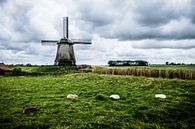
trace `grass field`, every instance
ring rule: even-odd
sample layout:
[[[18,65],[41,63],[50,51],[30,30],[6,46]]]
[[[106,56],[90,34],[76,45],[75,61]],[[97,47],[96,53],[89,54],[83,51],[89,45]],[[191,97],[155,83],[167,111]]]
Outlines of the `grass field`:
[[[73,67],[69,66],[65,67],[61,66],[42,66],[44,67],[40,66],[29,66],[31,67],[27,66],[15,66],[10,68],[13,68],[11,69],[17,68],[21,68],[22,71],[30,73],[37,72],[65,72],[69,70],[77,70],[77,68],[72,66]]]
[[[156,78],[137,77],[129,76],[104,75],[89,73],[86,74],[82,73],[78,73],[76,74],[72,74],[53,76],[24,76],[10,77],[0,76],[0,128],[5,129],[9,128],[18,129],[24,128],[29,129],[43,129],[47,128],[54,129],[98,128],[109,128],[113,129],[130,128],[136,129],[145,128],[155,128],[159,129],[164,128],[188,128],[190,129],[195,128],[195,80],[166,79]],[[24,106],[37,108],[39,111],[35,113],[27,114],[23,114],[22,110]],[[72,93],[76,94],[79,96],[78,100],[71,101],[66,99],[67,94],[71,94]],[[108,98],[112,94],[119,94],[122,98],[116,102]],[[158,93],[162,93],[168,96],[166,99],[161,99],[153,97]]]

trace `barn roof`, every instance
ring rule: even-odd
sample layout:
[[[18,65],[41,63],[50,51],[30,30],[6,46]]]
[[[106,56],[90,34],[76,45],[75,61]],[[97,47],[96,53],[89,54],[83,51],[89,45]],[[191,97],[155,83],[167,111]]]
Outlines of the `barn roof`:
[[[0,70],[7,71],[5,72],[13,71],[11,69],[7,67],[4,63],[0,63]]]

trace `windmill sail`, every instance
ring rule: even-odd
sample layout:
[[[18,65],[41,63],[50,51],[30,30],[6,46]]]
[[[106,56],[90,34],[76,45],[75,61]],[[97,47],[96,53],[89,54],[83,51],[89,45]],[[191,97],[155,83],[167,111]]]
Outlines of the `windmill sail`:
[[[41,40],[42,43],[47,42],[55,42],[55,43],[59,41],[57,40]]]
[[[56,40],[41,40],[41,44],[45,46],[52,46],[56,45],[57,42],[58,44],[58,41]]]
[[[68,17],[64,17],[63,20],[63,37],[68,39],[69,38],[68,34],[69,36],[68,31]]]
[[[91,44],[91,39],[71,39],[71,40],[73,43],[74,44]]]

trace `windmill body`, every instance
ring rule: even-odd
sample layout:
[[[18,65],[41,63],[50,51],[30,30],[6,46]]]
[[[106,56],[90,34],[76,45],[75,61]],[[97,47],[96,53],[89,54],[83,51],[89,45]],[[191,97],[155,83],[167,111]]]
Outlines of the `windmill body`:
[[[59,66],[63,65],[68,66],[76,65],[75,62],[76,64],[75,57],[73,47],[73,43],[69,42],[65,39],[61,39],[60,43],[57,43],[58,47],[57,45],[57,52],[56,57],[54,63],[54,65],[61,65]]]
[[[91,44],[91,40],[89,39],[69,39],[68,32],[68,17],[65,17],[63,20],[63,36],[64,36],[60,41],[54,40],[42,40],[42,45],[52,45],[57,44],[57,52],[56,57],[54,63],[54,65],[65,66],[72,66],[76,65],[76,62],[74,52],[73,45],[76,44]]]

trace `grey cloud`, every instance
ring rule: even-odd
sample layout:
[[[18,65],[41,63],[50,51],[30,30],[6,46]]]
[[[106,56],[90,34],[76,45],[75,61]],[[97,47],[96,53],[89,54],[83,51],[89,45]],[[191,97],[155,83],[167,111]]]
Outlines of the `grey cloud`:
[[[159,41],[166,40],[180,40],[191,39],[195,39],[195,37],[194,33],[189,35],[187,35],[183,33],[177,33],[165,34],[161,34],[157,32],[159,31],[150,32],[150,31],[146,33],[141,34],[143,35],[138,35],[124,34],[112,36],[108,37],[111,38],[116,38],[118,36],[119,41],[123,41],[136,40],[154,39]]]
[[[20,51],[24,50],[23,46],[24,47],[23,45],[19,45],[17,44],[13,45],[13,43],[7,42],[2,42],[1,40],[0,44],[1,42],[1,48],[0,49],[3,50],[9,50]],[[21,44],[21,43],[20,42],[20,44]]]
[[[133,48],[146,49],[166,49],[164,48],[173,49],[194,49],[195,47],[195,40],[169,40],[165,41],[151,40],[145,40],[141,41],[137,41],[136,43],[132,44],[131,44]]]
[[[147,4],[146,2],[140,1],[142,2],[137,2],[135,12],[136,10],[137,15],[136,19],[141,25],[148,26],[157,26],[168,23],[171,19],[178,18],[170,8],[166,8],[166,4],[165,1],[151,1],[150,4]]]
[[[152,39],[165,40],[172,39],[176,40],[189,39],[195,39],[195,29],[189,29],[187,30],[184,28],[177,31],[180,26],[179,24],[170,30],[165,33],[162,32],[162,28],[168,25],[174,21],[179,21],[180,23],[181,19],[186,19],[193,22],[194,16],[193,12],[194,8],[194,2],[188,1],[184,3],[181,1],[176,2],[172,1],[165,1],[161,0],[157,1],[152,1],[148,2],[148,1],[139,0],[134,2],[130,1],[120,2],[123,3],[119,5],[117,1],[114,5],[109,3],[110,6],[108,6],[98,2],[95,2],[90,5],[84,4],[82,8],[78,8],[78,12],[81,12],[81,17],[86,23],[91,25],[90,31],[93,33],[97,33],[103,37],[110,38],[115,38],[121,40],[133,40]],[[186,24],[186,27],[191,28],[195,28],[195,24],[190,22]],[[96,8],[94,7],[94,3],[98,7]],[[173,5],[177,3],[179,5]],[[177,6],[181,6],[178,9]]]
[[[165,1],[161,0],[155,1],[150,1],[149,5],[148,2],[148,1],[139,0],[136,2],[136,6],[135,11],[137,14],[136,20],[141,24],[144,25],[149,26],[147,25],[155,26],[159,26],[165,24],[166,24],[172,20],[176,20],[182,18],[190,19],[190,20],[194,19],[191,17],[194,15],[193,11],[195,6],[195,2],[193,0],[181,1]]]
[[[106,16],[103,18],[103,16],[101,17],[96,17],[89,15],[85,15],[87,16],[83,16],[80,18],[86,22],[86,24],[91,24],[91,27],[98,27],[106,25],[110,23],[112,21],[109,19],[105,18]]]
[[[178,19],[172,23],[167,24],[163,26],[153,27],[152,28],[145,26],[136,26],[135,28],[131,27],[130,26],[130,30],[124,31],[121,30],[125,30],[125,27],[121,27],[121,28],[117,30],[121,32],[120,33],[116,32],[110,33],[105,36],[105,37],[112,38],[117,38],[120,40],[142,40],[147,39],[166,40],[180,40],[191,39],[195,39],[195,25],[191,23],[186,22],[187,20]]]
[[[194,14],[195,6],[195,1],[193,0],[192,0],[190,4],[191,4],[189,11],[191,12],[191,15],[190,15],[192,23],[195,24],[195,12]]]
[[[6,3],[8,1],[6,0],[0,0],[0,5]]]
[[[111,28],[108,28],[106,27],[111,25],[116,27],[115,22],[117,22],[124,19],[121,19],[124,13],[127,12],[128,6],[131,3],[127,1],[129,0],[120,1],[116,0],[110,1],[111,0],[106,1],[102,0],[97,1],[93,1],[85,0],[86,1],[80,0],[78,3],[78,7],[77,9],[80,15],[79,19],[80,19],[85,22],[86,26],[79,26],[83,28],[85,31],[85,27],[88,26],[90,27],[90,31],[93,33],[97,33],[99,29],[101,31],[100,27],[101,28],[105,28],[104,27],[108,29],[107,31],[110,31]]]
[[[187,0],[183,1],[175,0],[164,1],[164,0],[153,1],[138,0],[134,1],[126,0],[121,1],[117,0],[97,0],[99,1],[83,0],[73,1],[69,0],[61,1],[62,0],[41,1],[37,0],[29,1],[12,1],[0,0],[0,41],[0,49],[3,59],[13,62],[17,57],[24,62],[29,62],[29,61],[42,64],[48,62],[52,65],[56,52],[56,47],[50,47],[40,46],[40,39],[59,39],[61,36],[61,31],[62,27],[61,20],[63,16],[70,16],[70,37],[79,38],[93,38],[93,45],[74,45],[76,57],[80,63],[99,64],[106,64],[108,60],[113,59],[147,59],[152,62],[164,62],[168,59],[173,60],[180,60],[175,58],[179,56],[188,62],[195,62],[193,58],[195,46],[194,42],[195,36],[195,16],[193,12],[195,8],[195,2],[192,0]],[[3,42],[4,39],[7,42]]]
[[[8,6],[12,6],[14,7],[9,7],[2,10],[2,14],[0,14],[6,17],[4,19],[6,20],[2,20],[1,23],[0,28],[4,28],[0,30],[0,34],[1,32],[3,34],[6,29],[9,34],[8,36],[2,35],[0,35],[0,39],[7,40],[14,42],[36,42],[40,41],[42,35],[40,35],[40,33],[33,28],[31,26],[29,19],[31,19],[31,17],[28,12],[32,7],[32,5],[26,4],[16,4],[18,3],[11,5]],[[9,15],[9,17],[5,16],[7,12]],[[10,10],[7,8],[14,8],[12,11],[12,9]],[[7,6],[9,5],[5,5],[3,6]],[[5,14],[3,14],[4,12]]]

